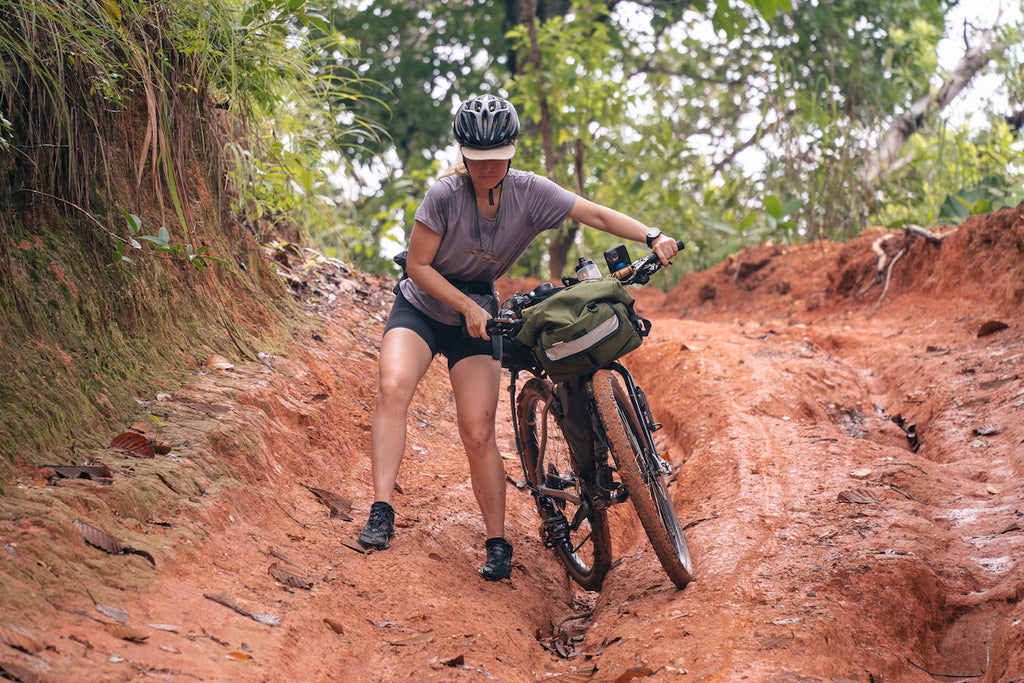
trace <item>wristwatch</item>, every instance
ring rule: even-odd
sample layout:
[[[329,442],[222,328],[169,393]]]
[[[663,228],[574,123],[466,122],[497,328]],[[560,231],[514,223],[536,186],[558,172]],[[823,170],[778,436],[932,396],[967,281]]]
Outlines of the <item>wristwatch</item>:
[[[648,229],[646,235],[646,243],[649,248],[653,248],[653,243],[656,239],[662,235],[661,229],[654,227]]]

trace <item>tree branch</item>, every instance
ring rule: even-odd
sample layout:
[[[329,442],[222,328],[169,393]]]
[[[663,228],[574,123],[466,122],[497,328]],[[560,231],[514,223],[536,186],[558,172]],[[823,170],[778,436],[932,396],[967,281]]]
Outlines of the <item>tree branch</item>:
[[[952,71],[950,77],[937,92],[920,97],[890,125],[876,151],[870,155],[861,172],[861,184],[869,190],[883,173],[898,167],[897,154],[913,133],[953,101],[983,67],[1008,46],[993,42],[998,21],[998,16],[995,24],[982,33],[976,46],[967,49],[960,61]]]

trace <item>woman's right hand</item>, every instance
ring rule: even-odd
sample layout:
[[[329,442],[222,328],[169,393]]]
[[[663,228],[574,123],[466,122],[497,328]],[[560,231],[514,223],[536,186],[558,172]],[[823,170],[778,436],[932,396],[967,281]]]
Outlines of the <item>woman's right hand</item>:
[[[473,305],[468,307],[463,313],[467,330],[471,338],[481,338],[488,341],[490,338],[486,330],[487,321],[492,318],[489,312],[473,302]]]

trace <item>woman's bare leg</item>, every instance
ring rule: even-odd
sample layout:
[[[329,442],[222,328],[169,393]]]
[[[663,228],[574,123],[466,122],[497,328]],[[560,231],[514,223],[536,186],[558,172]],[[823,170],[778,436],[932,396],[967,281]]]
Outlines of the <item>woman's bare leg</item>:
[[[496,441],[495,430],[495,416],[499,396],[500,364],[490,356],[469,356],[459,362],[449,371],[456,402],[459,430],[469,462],[473,491],[481,511],[488,538],[504,537],[506,492],[504,467]]]
[[[378,389],[371,431],[371,467],[375,500],[390,503],[401,462],[404,456],[407,430],[407,413],[419,382],[429,367],[432,357],[429,347],[423,339],[409,329],[393,328],[386,333],[382,341],[378,370]]]

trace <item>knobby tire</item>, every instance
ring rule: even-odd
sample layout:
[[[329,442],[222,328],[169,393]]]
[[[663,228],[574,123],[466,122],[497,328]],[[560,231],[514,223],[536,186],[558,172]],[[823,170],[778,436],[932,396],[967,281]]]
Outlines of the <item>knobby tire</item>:
[[[553,411],[547,409],[552,400],[552,388],[549,382],[532,377],[524,385],[517,399],[517,427],[523,446],[528,480],[537,483],[538,461],[542,441],[544,445],[544,481],[549,488],[562,488],[587,500],[587,495],[580,482],[578,468],[571,456],[569,446]],[[553,550],[574,581],[586,590],[599,591],[611,564],[611,541],[606,511],[589,505],[578,529],[570,532],[568,540],[554,545]],[[535,502],[542,520],[556,519],[561,514],[571,524],[582,505],[548,496],[535,497]]]
[[[645,441],[638,417],[628,394],[615,372],[607,370],[600,370],[594,374],[593,383],[596,408],[608,439],[610,450],[620,478],[628,493],[634,508],[664,570],[677,587],[682,588],[694,579],[693,562],[683,533],[662,476],[648,464],[648,457],[641,445]]]

